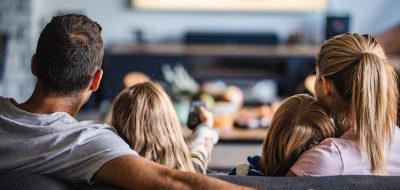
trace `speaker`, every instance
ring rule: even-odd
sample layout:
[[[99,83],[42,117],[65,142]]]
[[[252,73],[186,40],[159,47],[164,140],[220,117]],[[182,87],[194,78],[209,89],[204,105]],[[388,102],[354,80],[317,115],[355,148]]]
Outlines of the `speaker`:
[[[337,35],[349,32],[349,27],[350,17],[348,16],[327,16],[326,21],[325,40],[329,39]]]
[[[7,41],[7,37],[5,33],[0,33],[0,81],[2,80],[4,72],[5,64],[6,49]]]

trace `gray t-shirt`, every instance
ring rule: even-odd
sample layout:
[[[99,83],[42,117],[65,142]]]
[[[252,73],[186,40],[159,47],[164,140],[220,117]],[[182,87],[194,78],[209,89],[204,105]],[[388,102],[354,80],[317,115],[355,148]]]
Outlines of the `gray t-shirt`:
[[[37,114],[31,113],[18,109],[15,105],[11,103],[12,99],[0,97],[0,170],[45,174],[75,183],[81,183],[85,181],[91,183],[92,177],[99,168],[108,161],[114,158],[124,155],[137,155],[117,134],[113,127],[109,125],[92,121],[83,121],[79,122],[66,112],[57,112],[50,114]]]

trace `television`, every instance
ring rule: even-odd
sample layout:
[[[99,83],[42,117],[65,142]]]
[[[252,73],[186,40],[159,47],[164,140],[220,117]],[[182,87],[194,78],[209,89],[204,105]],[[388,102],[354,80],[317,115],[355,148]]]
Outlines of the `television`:
[[[131,4],[135,9],[140,10],[152,10],[187,11],[211,11],[234,12],[296,12],[319,11],[325,10],[327,6],[327,0],[131,0]]]

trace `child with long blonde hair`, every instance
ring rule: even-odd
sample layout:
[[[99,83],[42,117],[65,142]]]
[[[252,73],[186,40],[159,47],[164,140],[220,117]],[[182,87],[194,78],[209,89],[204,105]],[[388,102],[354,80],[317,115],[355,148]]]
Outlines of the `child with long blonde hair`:
[[[211,113],[202,108],[200,110],[200,117],[203,123],[196,127],[192,135],[192,140],[189,145],[186,143],[179,120],[169,97],[160,85],[154,82],[143,82],[127,88],[120,92],[114,102],[111,125],[115,127],[119,135],[141,156],[170,168],[185,171],[201,173],[205,173],[212,147],[218,140],[218,134],[211,127],[213,120]]]
[[[334,125],[330,118],[322,106],[321,107],[314,98],[304,94],[300,94],[287,98],[280,106],[275,113],[272,120],[266,137],[264,141],[261,157],[260,156],[248,157],[248,164],[242,164],[233,169],[229,174],[241,176],[248,175],[283,176],[288,172],[291,166],[303,152],[313,147],[326,138],[334,137],[335,133]]]

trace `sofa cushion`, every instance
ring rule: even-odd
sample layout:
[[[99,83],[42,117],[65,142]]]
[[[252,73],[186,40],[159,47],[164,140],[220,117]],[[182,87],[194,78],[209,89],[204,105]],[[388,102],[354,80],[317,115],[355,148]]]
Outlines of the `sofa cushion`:
[[[112,186],[100,183],[98,183],[91,185],[76,186],[67,182],[43,175],[35,174],[30,174],[15,172],[6,172],[2,171],[4,172],[0,172],[0,189],[3,190],[73,190],[77,189],[86,190],[112,190],[119,189]]]
[[[0,189],[9,190],[37,190],[41,189],[46,190],[64,190],[73,189],[73,186],[65,182],[52,178],[42,175],[32,174],[28,174],[16,172],[0,172]]]
[[[274,177],[252,176],[246,176],[242,177],[238,176],[216,175],[210,175],[213,177],[229,182],[247,186],[257,187],[261,189],[299,189],[303,190],[308,189],[363,189],[400,189],[400,176],[339,176],[317,177]],[[0,190],[45,190],[49,189],[56,190],[82,189],[87,190],[114,190],[119,188],[99,183],[93,185],[79,186],[75,186],[66,182],[42,175],[32,174],[27,174],[15,172],[0,172]]]
[[[297,189],[301,190],[310,189],[325,189],[329,190],[346,189],[360,189],[364,190],[373,189],[400,189],[400,176],[338,176],[316,177],[277,177],[243,176],[235,176],[215,175],[212,177],[215,177],[225,181],[242,185],[256,187],[263,189]]]

